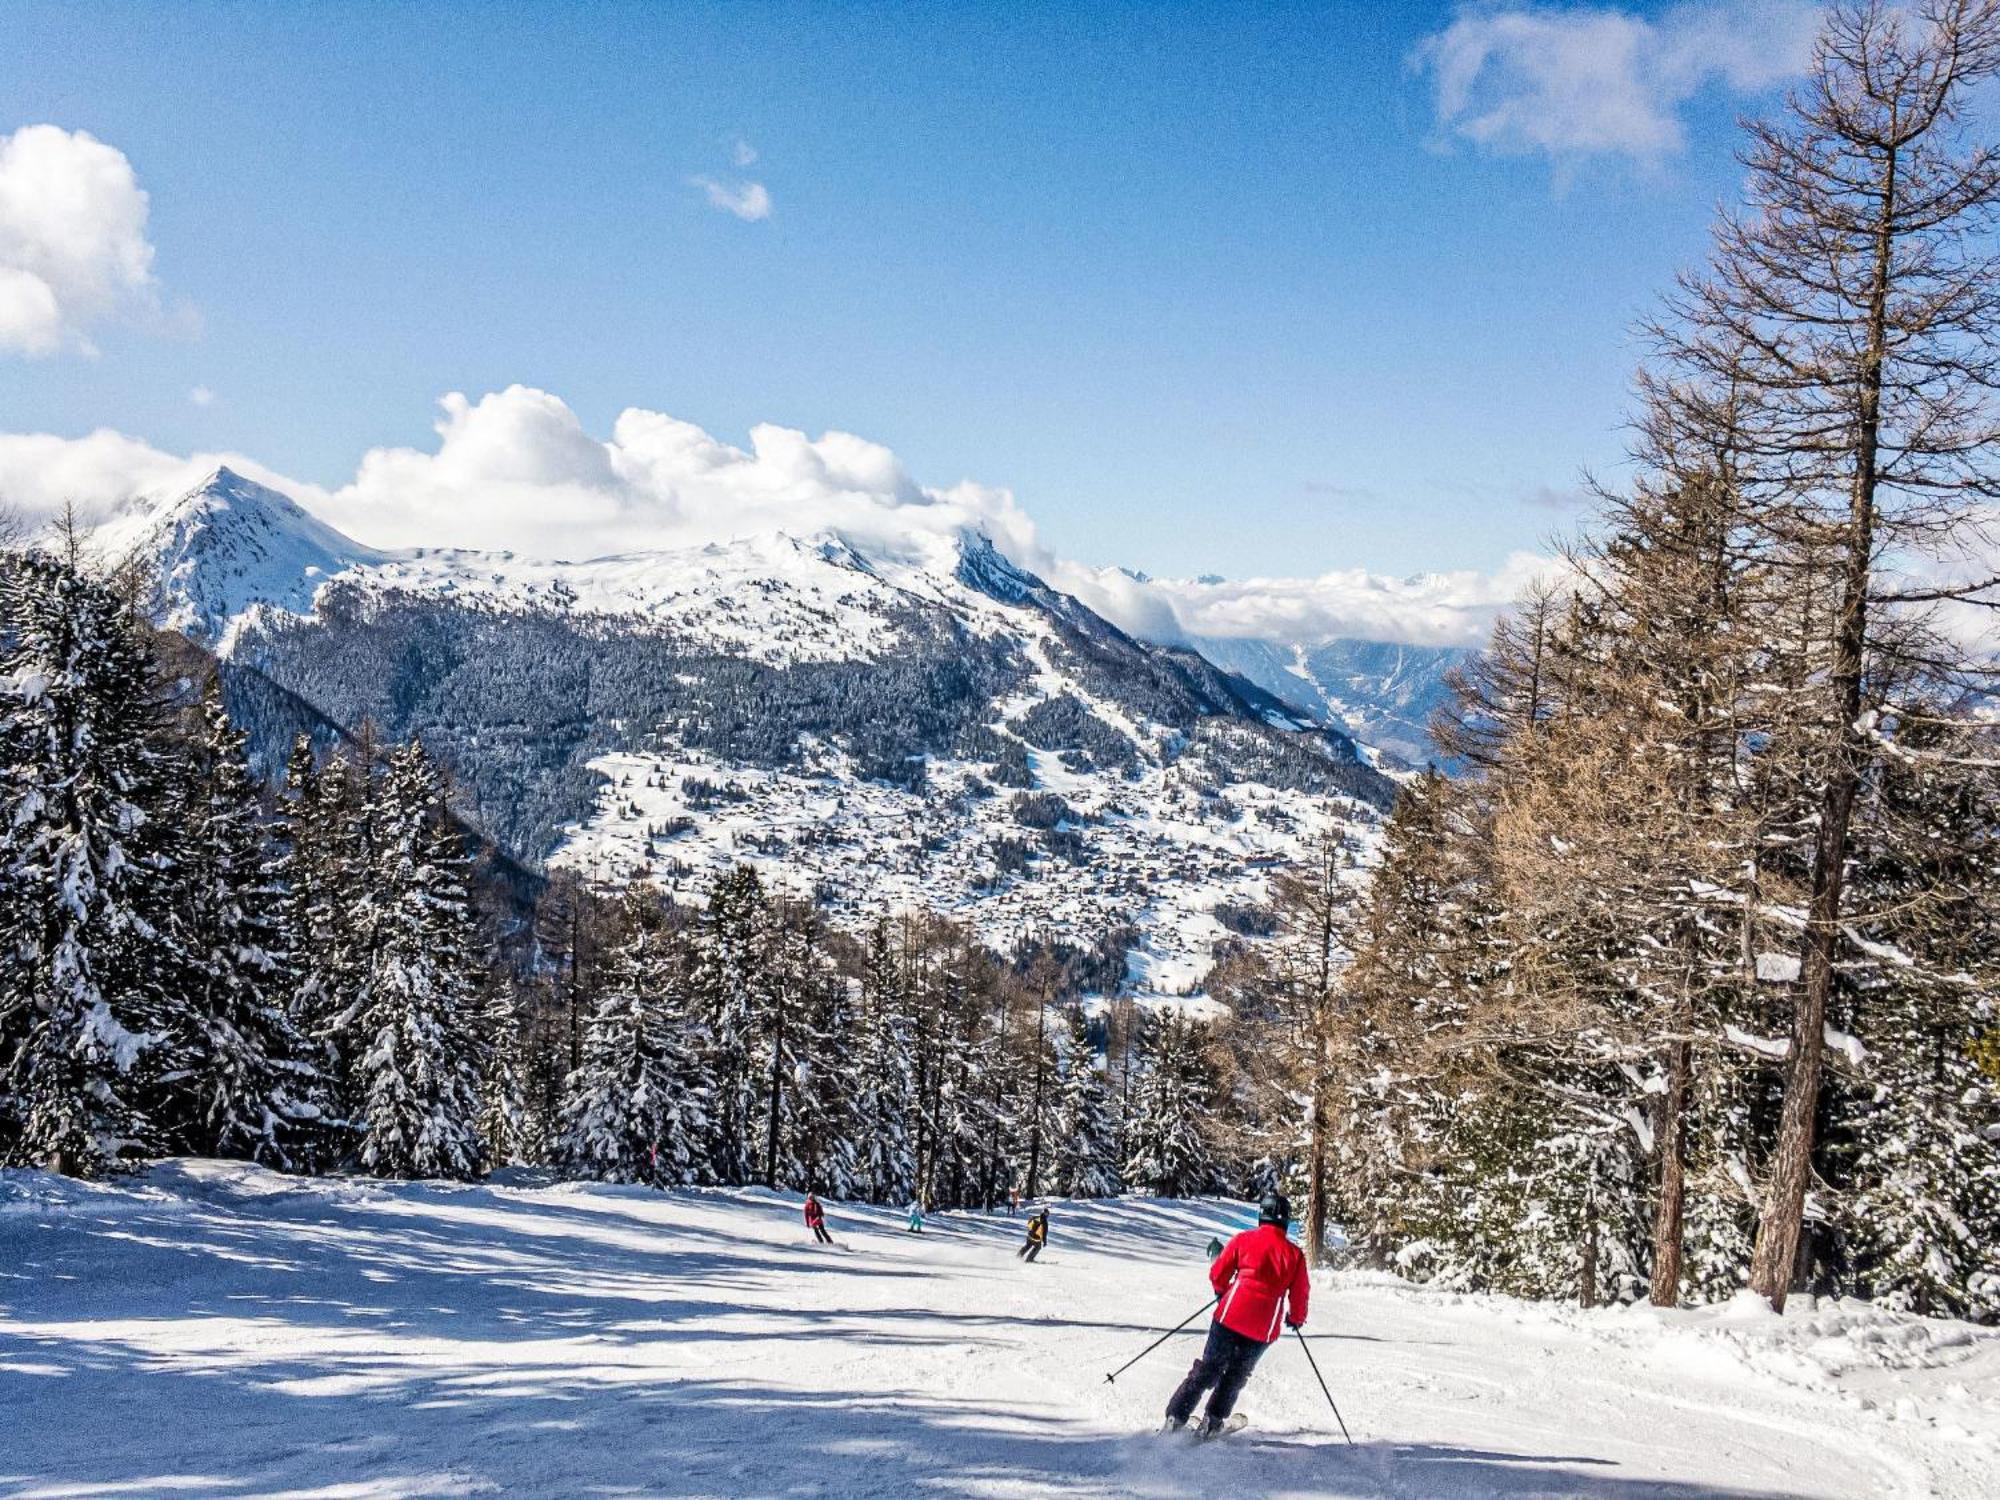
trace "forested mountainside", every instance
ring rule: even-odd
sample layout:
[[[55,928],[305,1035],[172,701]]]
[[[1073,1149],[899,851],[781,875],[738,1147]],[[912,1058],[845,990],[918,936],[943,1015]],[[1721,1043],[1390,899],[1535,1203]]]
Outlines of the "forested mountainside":
[[[145,563],[157,578],[156,616],[217,652],[233,714],[249,728],[255,760],[271,771],[297,732],[419,737],[454,774],[465,813],[520,860],[697,888],[738,861],[760,864],[780,882],[866,912],[908,900],[964,915],[994,942],[1040,927],[1089,945],[1115,926],[1136,930],[1135,979],[1186,993],[1235,933],[1215,907],[1260,903],[1265,869],[1293,855],[1302,834],[1332,824],[1372,825],[1392,789],[1349,739],[1191,651],[1145,645],[1004,559],[982,535],[866,552],[842,537],[769,534],[701,548],[565,562],[440,549],[388,554],[351,541],[276,492],[224,469],[174,501],[137,502],[98,534],[99,549]]]

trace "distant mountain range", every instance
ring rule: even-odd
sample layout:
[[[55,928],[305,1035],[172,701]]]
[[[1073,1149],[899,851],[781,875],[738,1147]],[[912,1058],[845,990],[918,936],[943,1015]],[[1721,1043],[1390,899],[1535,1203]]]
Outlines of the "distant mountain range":
[[[265,766],[276,766],[294,732],[351,736],[368,720],[391,739],[418,733],[455,770],[471,815],[501,847],[528,864],[568,865],[616,879],[640,872],[693,893],[737,859],[855,919],[916,902],[962,915],[1002,947],[1031,933],[1086,945],[1121,932],[1132,985],[1161,996],[1191,994],[1220,947],[1256,935],[1266,873],[1320,829],[1366,842],[1394,790],[1346,728],[1365,677],[1388,695],[1375,722],[1392,727],[1421,700],[1420,673],[1319,650],[1303,661],[1347,664],[1348,675],[1284,676],[1276,649],[1148,646],[1010,562],[979,532],[863,547],[838,534],[763,534],[724,544],[566,562],[448,549],[381,551],[346,538],[284,495],[223,469],[178,498],[135,501],[96,533],[101,551],[151,565],[159,619],[215,653]]]
[[[1427,728],[1433,715],[1450,701],[1449,673],[1479,654],[1466,647],[1421,646],[1347,639],[1297,641],[1196,636],[1192,644],[1213,663],[1252,682],[1315,722],[1336,727],[1382,754],[1384,767],[1418,769],[1438,758]]]

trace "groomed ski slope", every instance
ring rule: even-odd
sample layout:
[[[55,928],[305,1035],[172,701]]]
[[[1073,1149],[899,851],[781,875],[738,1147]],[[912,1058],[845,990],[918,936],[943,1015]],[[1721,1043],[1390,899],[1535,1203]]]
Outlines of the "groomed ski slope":
[[[1205,1241],[1244,1222],[1235,1205],[1122,1202],[1054,1206],[1052,1246],[1033,1268],[1014,1259],[1018,1221],[939,1215],[920,1240],[902,1232],[900,1214],[830,1205],[836,1250],[811,1245],[792,1197],[751,1191],[671,1194],[583,1185],[462,1187],[292,1180],[241,1165],[178,1161],[133,1182],[97,1187],[30,1173],[0,1173],[0,1493],[9,1496],[799,1496],[1895,1496],[2000,1495],[2000,1334],[1850,1307],[1799,1308],[1783,1321],[1741,1306],[1694,1313],[1564,1312],[1334,1276],[1318,1288],[1311,1331],[1357,1446],[1345,1448],[1298,1348],[1271,1350],[1245,1398],[1250,1430],[1208,1447],[1151,1435],[1161,1403],[1198,1346],[1192,1329],[1109,1386],[1102,1375],[1204,1300]]]

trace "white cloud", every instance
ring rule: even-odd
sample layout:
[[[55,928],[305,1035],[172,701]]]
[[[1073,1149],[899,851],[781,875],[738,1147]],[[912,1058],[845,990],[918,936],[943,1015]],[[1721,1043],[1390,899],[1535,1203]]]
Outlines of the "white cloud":
[[[748,142],[739,138],[734,143],[731,149],[731,158],[736,167],[743,169],[753,165],[759,160],[759,151]]]
[[[186,489],[222,464],[314,505],[325,493],[292,480],[241,454],[209,451],[178,457],[105,427],[80,438],[65,438],[48,434],[0,434],[0,507],[21,514],[31,523],[51,519],[72,504],[83,521],[101,520],[120,505],[138,495],[172,494]]]
[[[352,481],[331,489],[293,481],[239,455],[213,452],[179,457],[107,429],[74,440],[47,435],[0,435],[0,503],[34,519],[74,501],[86,519],[99,519],[136,494],[178,494],[222,463],[285,492],[361,542],[384,547],[453,546],[569,558],[696,545],[777,530],[805,536],[836,530],[868,550],[936,564],[966,528],[982,529],[1006,555],[1145,639],[1174,642],[1190,635],[1256,636],[1315,641],[1342,635],[1425,643],[1476,644],[1541,562],[1516,556],[1496,576],[1467,572],[1394,580],[1351,569],[1312,579],[1254,579],[1237,582],[1153,581],[1055,556],[1010,491],[965,480],[945,488],[920,485],[892,450],[852,434],[832,430],[818,437],[769,423],[753,428],[745,448],[663,413],[632,407],[617,417],[608,440],[591,435],[564,401],[519,384],[474,400],[456,392],[443,398],[434,447],[379,447],[364,454]]]
[[[1338,638],[1396,641],[1410,644],[1479,646],[1485,642],[1497,617],[1516,601],[1531,584],[1554,574],[1553,560],[1521,551],[1510,556],[1496,572],[1460,571],[1395,578],[1355,569],[1333,571],[1313,578],[1255,578],[1223,581],[1155,580],[1144,587],[1168,605],[1186,635],[1268,639],[1312,644]]]
[[[152,306],[154,249],[145,236],[149,201],[124,153],[86,134],[39,123],[0,137],[0,352],[42,356],[67,348],[91,352],[88,329],[125,311]]]
[[[1807,0],[1705,0],[1673,7],[1652,20],[1612,6],[1463,6],[1450,26],[1420,43],[1413,61],[1430,79],[1438,131],[1499,155],[1543,154],[1566,161],[1592,156],[1623,155],[1650,163],[1680,151],[1685,141],[1679,108],[1702,87],[1717,83],[1742,94],[1764,89],[1806,68],[1819,13]]]
[[[690,184],[701,188],[712,206],[747,221],[760,221],[769,217],[773,207],[770,195],[762,183],[754,181],[727,183],[703,176],[690,177]]]
[[[215,394],[209,387],[199,384],[190,389],[188,395],[190,402],[196,406],[205,408],[211,406],[216,399]]]

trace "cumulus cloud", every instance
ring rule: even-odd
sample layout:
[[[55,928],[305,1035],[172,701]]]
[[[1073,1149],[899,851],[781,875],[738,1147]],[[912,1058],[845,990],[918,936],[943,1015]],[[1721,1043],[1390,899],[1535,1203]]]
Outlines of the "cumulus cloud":
[[[701,187],[710,205],[746,221],[760,221],[769,218],[773,207],[770,193],[760,181],[726,182],[704,176],[690,178],[691,185]]]
[[[126,311],[152,306],[154,249],[146,237],[148,198],[125,154],[88,134],[37,123],[0,137],[0,354],[50,355],[66,348],[93,352],[87,330]]]
[[[1520,556],[1493,576],[1467,572],[1391,580],[1353,569],[1312,579],[1156,581],[1118,569],[1088,566],[1053,554],[1011,491],[966,480],[944,488],[921,485],[892,450],[853,434],[758,425],[742,448],[665,413],[632,407],[618,416],[608,440],[591,435],[568,405],[548,392],[517,385],[473,399],[457,392],[442,399],[434,446],[375,448],[364,454],[351,481],[330,489],[288,479],[241,455],[210,452],[179,457],[107,429],[74,440],[48,435],[0,435],[0,503],[35,518],[74,502],[85,519],[101,519],[135,496],[178,494],[222,463],[283,491],[359,541],[381,547],[450,546],[570,558],[690,546],[781,530],[805,537],[835,531],[872,554],[937,566],[967,528],[983,531],[1006,556],[1143,638],[1172,643],[1194,636],[1252,636],[1314,642],[1340,635],[1431,644],[1476,644],[1540,563]]]
[[[1651,19],[1612,6],[1463,6],[1449,26],[1421,42],[1412,61],[1431,83],[1437,131],[1498,155],[1544,154],[1565,161],[1616,154],[1651,163],[1678,152],[1685,142],[1680,106],[1711,83],[1742,93],[1762,90],[1805,69],[1818,22],[1817,8],[1805,0],[1705,0],[1673,7]]]

